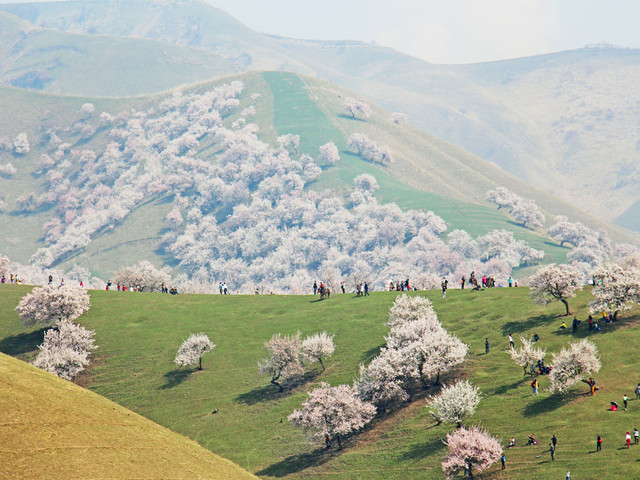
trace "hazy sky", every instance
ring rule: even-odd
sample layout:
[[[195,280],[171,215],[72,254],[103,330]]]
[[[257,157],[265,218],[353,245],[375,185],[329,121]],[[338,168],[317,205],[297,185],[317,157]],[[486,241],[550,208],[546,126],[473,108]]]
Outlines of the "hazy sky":
[[[589,44],[604,42],[622,46],[640,48],[640,0],[378,0],[206,0],[226,11],[254,30],[298,38],[325,39],[350,39],[376,42],[436,63],[463,63],[502,59],[576,48]],[[7,0],[0,0],[0,3],[12,3]]]

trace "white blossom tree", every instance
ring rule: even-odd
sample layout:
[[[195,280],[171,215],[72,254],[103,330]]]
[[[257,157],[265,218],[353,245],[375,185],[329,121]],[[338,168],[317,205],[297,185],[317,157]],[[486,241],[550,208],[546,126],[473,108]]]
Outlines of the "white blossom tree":
[[[419,296],[409,296],[405,294],[400,294],[394,301],[389,311],[388,319],[386,325],[392,328],[414,321],[424,319],[436,326],[441,326],[439,322],[431,301],[425,297]]]
[[[508,352],[510,356],[515,363],[523,368],[523,374],[526,375],[529,366],[535,364],[540,360],[544,359],[546,351],[536,346],[532,340],[523,337],[519,337],[522,345],[519,349],[512,347],[509,348]]]
[[[411,359],[407,358],[401,350],[383,348],[379,354],[367,365],[360,364],[359,374],[354,381],[354,386],[362,400],[372,403],[382,411],[386,411],[390,406],[408,400],[409,395],[406,389],[407,379],[413,367]]]
[[[52,373],[67,380],[73,380],[90,362],[89,357],[91,352],[97,348],[93,338],[94,332],[74,323],[69,320],[59,320],[55,329],[46,330],[44,342],[38,347],[40,351],[33,363],[37,367]]]
[[[470,478],[474,478],[474,474],[484,471],[499,460],[503,451],[500,442],[497,438],[490,436],[486,430],[475,427],[465,428],[463,427],[447,435],[444,443],[448,446],[449,452],[442,463],[442,468],[446,475],[450,478],[461,472],[468,474]]]
[[[183,342],[178,351],[174,360],[174,363],[179,366],[188,366],[198,364],[198,369],[202,371],[202,356],[206,353],[214,350],[216,346],[205,333],[193,333]]]
[[[545,220],[546,219],[533,200],[524,199],[515,203],[512,207],[510,213],[514,218],[518,222],[524,227],[528,224],[535,227],[542,227]]]
[[[569,222],[567,216],[558,216],[554,219],[555,223],[548,228],[547,233],[553,239],[559,242],[561,247],[566,243],[570,243],[575,247],[580,243],[585,236],[586,230],[589,230],[578,222],[574,223]]]
[[[122,267],[114,276],[113,281],[122,285],[134,287],[140,287],[141,291],[156,292],[160,292],[162,284],[168,284],[171,278],[169,274],[161,270],[156,269],[151,262],[146,261],[142,261],[135,265]]]
[[[391,116],[391,121],[394,123],[398,125],[406,125],[408,122],[406,115],[402,113],[397,112],[393,112]]]
[[[558,265],[554,264],[550,264],[541,267],[526,281],[529,286],[531,298],[538,304],[545,305],[555,300],[562,302],[566,309],[565,316],[570,314],[568,299],[575,296],[575,291],[583,289],[582,280],[582,276],[578,269],[570,265],[562,264]]]
[[[263,344],[270,356],[258,362],[258,370],[259,374],[272,376],[270,382],[278,387],[281,392],[285,391],[282,382],[304,373],[304,368],[302,364],[302,345],[300,331],[293,335],[286,335],[274,334],[271,339]]]
[[[13,152],[19,155],[23,155],[30,152],[30,145],[28,137],[26,133],[22,132],[17,135],[14,139],[12,143]]]
[[[626,268],[620,265],[612,263],[607,263],[592,273],[596,284],[592,290],[594,300],[589,303],[589,310],[591,314],[602,312],[606,312],[612,314],[614,321],[620,312],[631,309],[634,303],[640,303],[640,270],[633,268]]]
[[[285,149],[290,148],[294,153],[298,153],[299,146],[300,142],[300,136],[292,134],[285,134],[277,137],[277,142],[278,146]]]
[[[379,186],[376,179],[373,175],[364,173],[359,175],[354,178],[354,184],[356,189],[372,194],[379,189]]]
[[[333,387],[322,381],[320,386],[309,393],[309,398],[302,403],[302,408],[293,412],[288,418],[291,424],[302,429],[312,437],[321,441],[329,437],[337,440],[340,449],[342,446],[342,439],[347,436],[359,430],[372,420],[376,412],[375,406],[360,399],[354,387],[347,385],[340,385]]]
[[[339,150],[333,142],[329,142],[319,147],[319,160],[329,165],[332,165],[336,162],[340,160]]]
[[[14,176],[17,171],[15,167],[10,163],[6,163],[8,164],[1,164],[0,167],[0,177],[8,178]]]
[[[485,199],[488,202],[496,204],[499,211],[502,208],[508,208],[511,212],[511,210],[516,203],[522,199],[521,197],[504,187],[498,187],[494,190],[487,191]]]
[[[371,108],[364,98],[359,98],[347,97],[343,103],[342,110],[345,115],[348,115],[352,118],[360,118],[365,119],[369,117],[372,112]]]
[[[461,427],[464,419],[474,414],[480,401],[480,396],[478,388],[474,387],[469,381],[463,380],[449,386],[445,385],[439,394],[433,398],[428,403],[432,415],[439,422],[456,423],[458,427]]]
[[[332,356],[335,349],[333,339],[335,335],[330,335],[325,331],[314,334],[306,337],[302,343],[302,354],[307,361],[318,362],[321,366],[324,371],[326,369],[322,360]]]
[[[36,325],[49,326],[60,320],[67,320],[71,321],[76,319],[90,308],[90,298],[87,292],[82,288],[68,285],[62,286],[47,285],[34,288],[31,292],[23,297],[16,308],[24,326],[32,326]]]
[[[598,354],[597,346],[592,342],[586,339],[583,339],[578,342],[571,343],[568,348],[564,348],[557,354],[553,354],[552,365],[553,367],[549,375],[549,385],[548,390],[553,393],[559,393],[566,394],[572,386],[578,383],[582,377],[601,370],[601,363]]]

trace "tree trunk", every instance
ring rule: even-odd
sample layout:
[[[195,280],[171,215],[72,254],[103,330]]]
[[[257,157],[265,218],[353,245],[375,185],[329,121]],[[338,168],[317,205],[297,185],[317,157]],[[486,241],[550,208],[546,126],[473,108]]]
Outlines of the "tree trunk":
[[[199,357],[199,368],[197,369],[202,370],[202,357]]]
[[[612,321],[617,321],[617,319],[618,311],[616,310],[613,315],[612,317]]]
[[[342,447],[341,442],[341,437],[338,433],[336,436],[336,437],[338,441],[338,448],[340,451]]]
[[[276,380],[278,379],[272,379],[271,382],[274,385],[278,386],[280,392],[283,392],[284,390],[283,386]]]
[[[322,358],[318,358],[318,359],[323,371],[325,370],[325,367],[323,363]]]
[[[472,467],[471,463],[468,463],[468,470],[469,476],[472,480],[473,478]]]
[[[566,311],[565,316],[569,316],[570,315],[569,306],[567,300],[561,298],[560,301],[565,305]]]
[[[434,385],[436,386],[440,384],[439,379],[439,371],[436,376],[436,379]]]

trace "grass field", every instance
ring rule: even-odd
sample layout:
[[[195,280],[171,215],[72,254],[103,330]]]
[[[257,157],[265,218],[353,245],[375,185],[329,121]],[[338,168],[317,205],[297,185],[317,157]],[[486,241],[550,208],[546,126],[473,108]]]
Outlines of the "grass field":
[[[420,399],[377,420],[341,452],[324,452],[309,444],[302,434],[287,423],[286,416],[303,402],[307,391],[320,381],[351,382],[360,363],[370,360],[384,342],[386,315],[396,293],[375,293],[364,299],[335,294],[329,301],[319,302],[312,296],[170,296],[92,291],[92,308],[80,321],[97,332],[96,360],[90,370],[79,379],[80,384],[156,422],[193,439],[198,443],[264,478],[442,478],[439,463],[446,450],[440,440],[454,427],[450,425],[435,426]],[[456,373],[472,380],[484,396],[477,413],[466,423],[482,425],[506,442],[515,435],[519,447],[506,452],[508,469],[504,474],[494,467],[485,478],[534,479],[562,478],[569,468],[576,479],[612,479],[640,475],[637,453],[623,448],[624,433],[639,425],[640,402],[631,399],[629,412],[607,410],[611,400],[620,402],[625,393],[631,398],[638,379],[636,364],[640,343],[638,308],[592,338],[600,348],[603,368],[595,377],[601,389],[594,398],[584,395],[583,383],[565,399],[544,392],[547,380],[542,376],[540,396],[531,397],[528,377],[522,377],[522,369],[512,363],[505,351],[507,334],[530,336],[537,332],[551,362],[551,353],[573,340],[589,335],[583,324],[578,334],[557,330],[564,307],[560,304],[541,307],[530,302],[527,289],[498,289],[476,293],[450,290],[445,303],[437,292],[423,292],[432,301],[443,324],[471,346],[468,362]],[[304,335],[323,330],[335,333],[336,351],[325,372],[313,367],[305,381],[282,395],[257,373],[256,362],[266,354],[261,344],[274,333],[293,333],[299,329]],[[44,331],[22,328],[13,309],[28,287],[4,286],[0,290],[0,351],[25,359],[31,359]],[[205,331],[219,347],[203,358],[203,372],[175,368],[172,362],[179,344],[189,333]],[[590,292],[584,290],[569,306],[583,320]],[[553,433],[559,440],[555,463],[551,462],[545,446]],[[542,442],[536,447],[522,446],[530,432]],[[595,454],[595,435],[604,436],[604,452]],[[493,346],[489,355],[484,355],[484,339],[488,337]]]

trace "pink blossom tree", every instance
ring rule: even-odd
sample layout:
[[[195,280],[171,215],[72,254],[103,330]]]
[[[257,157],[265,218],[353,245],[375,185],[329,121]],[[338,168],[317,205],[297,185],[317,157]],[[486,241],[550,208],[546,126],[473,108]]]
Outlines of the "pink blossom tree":
[[[82,288],[68,285],[62,286],[47,285],[34,288],[33,291],[23,297],[16,308],[24,326],[32,326],[36,325],[47,326],[61,320],[74,320],[90,308],[90,298],[87,292]]]
[[[319,147],[319,160],[329,165],[332,165],[341,159],[336,145],[332,142],[329,142]]]
[[[372,420],[376,412],[376,408],[370,403],[362,401],[359,397],[354,387],[347,385],[340,385],[332,387],[327,383],[321,382],[320,386],[309,393],[309,398],[302,403],[302,408],[293,412],[288,418],[291,424],[302,429],[312,437],[321,441],[329,437],[337,440],[340,449],[342,447],[342,439],[347,436],[359,430]]]
[[[635,304],[640,303],[640,270],[626,267],[612,263],[607,263],[593,272],[593,276],[595,283],[592,293],[595,299],[589,303],[589,310],[591,314],[602,312],[606,312],[611,313],[615,321],[619,313],[629,309]]]
[[[442,468],[446,475],[450,478],[462,471],[469,475],[472,479],[475,472],[479,473],[485,470],[498,461],[502,454],[502,448],[498,439],[489,435],[486,430],[475,427],[466,428],[462,427],[454,432],[447,435],[444,443],[448,446],[449,452],[442,463]]]
[[[568,299],[575,296],[575,291],[583,289],[582,280],[582,276],[578,269],[570,265],[562,264],[558,265],[554,264],[550,264],[541,267],[527,280],[530,290],[530,296],[537,304],[546,305],[555,300],[562,302],[565,306],[566,310],[565,316],[570,314]]]
[[[293,335],[286,335],[274,334],[271,339],[263,344],[270,356],[258,362],[258,370],[259,374],[272,376],[270,382],[278,387],[281,392],[285,391],[282,382],[304,373],[304,368],[302,364],[302,345],[300,331]]]
[[[517,195],[504,187],[498,187],[494,190],[487,191],[485,199],[488,202],[496,204],[498,208],[498,210],[502,208],[509,208],[510,211],[513,207],[521,198]]]
[[[114,276],[113,281],[123,285],[134,287],[140,287],[141,291],[156,292],[160,292],[162,284],[168,284],[171,279],[170,275],[163,271],[155,268],[151,262],[146,261],[142,261],[135,265],[122,267]]]

